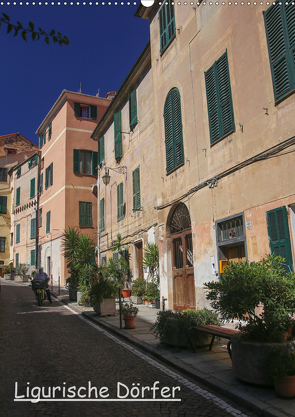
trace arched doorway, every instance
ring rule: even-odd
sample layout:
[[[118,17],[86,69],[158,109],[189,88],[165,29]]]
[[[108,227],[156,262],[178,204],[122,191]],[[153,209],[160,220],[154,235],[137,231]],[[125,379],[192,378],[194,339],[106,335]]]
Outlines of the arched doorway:
[[[171,241],[172,245],[171,249],[172,257],[173,298],[173,310],[195,309],[195,290],[194,279],[193,256],[192,236],[190,214],[185,204],[180,203],[175,209],[172,215],[170,225]]]

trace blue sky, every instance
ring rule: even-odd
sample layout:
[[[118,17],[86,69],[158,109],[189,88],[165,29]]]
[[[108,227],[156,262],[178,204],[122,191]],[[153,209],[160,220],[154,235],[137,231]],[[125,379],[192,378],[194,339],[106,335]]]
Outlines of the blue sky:
[[[20,35],[14,37],[12,32],[6,35],[7,25],[2,23],[0,30],[1,54],[0,135],[19,132],[34,143],[38,143],[38,138],[35,132],[63,89],[78,91],[82,82],[82,93],[96,95],[100,88],[100,97],[104,97],[108,91],[117,91],[147,43],[149,39],[149,22],[133,16],[139,3],[127,5],[127,2],[115,4],[95,5],[84,4],[77,5],[77,1],[71,6],[69,1],[66,5],[51,5],[51,0],[48,5],[42,0],[42,5],[23,2],[22,6],[11,2],[9,6],[0,6],[0,14],[5,13],[10,16],[11,23],[15,23],[19,20],[26,28],[31,20],[37,27],[49,32],[53,29],[70,38],[71,43],[67,46],[61,46],[50,41],[50,45],[46,44],[43,37],[33,42],[29,35],[26,43]]]

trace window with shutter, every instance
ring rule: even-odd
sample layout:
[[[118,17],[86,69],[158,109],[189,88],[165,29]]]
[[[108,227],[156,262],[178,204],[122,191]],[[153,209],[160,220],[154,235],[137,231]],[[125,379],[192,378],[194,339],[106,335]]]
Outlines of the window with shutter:
[[[42,208],[40,208],[39,211],[39,227],[43,226],[42,225]]]
[[[141,206],[140,186],[140,167],[138,167],[132,172],[133,188],[133,210],[140,210]]]
[[[92,203],[90,202],[83,202],[79,201],[79,226],[86,227],[92,227]]]
[[[0,196],[0,213],[5,214],[7,213],[7,197],[5,196]]]
[[[46,233],[50,233],[50,221],[51,213],[49,210],[46,214]]]
[[[98,152],[91,151],[87,150],[74,149],[73,152],[73,172],[76,173],[80,174],[97,175],[98,159]]]
[[[16,227],[16,243],[19,243],[20,241],[20,224],[17,224]]]
[[[48,140],[50,140],[52,135],[52,123],[50,123],[48,127]]]
[[[78,117],[91,119],[96,120],[97,118],[97,106],[93,105],[83,104],[78,103],[74,103],[74,111],[75,117]]]
[[[15,256],[15,267],[18,267],[19,265],[19,253],[16,253]]]
[[[104,136],[102,137],[98,140],[98,163],[101,164],[102,164],[102,161],[103,163],[105,157],[104,152]]]
[[[159,16],[160,38],[160,50],[161,54],[162,54],[174,38],[176,33],[175,30],[174,4],[172,0],[167,0],[169,1],[165,2],[159,12]]]
[[[105,200],[103,197],[100,201],[100,231],[104,231],[105,229]]]
[[[31,220],[31,226],[30,237],[31,239],[36,238],[36,218],[32,219]]]
[[[0,181],[6,182],[7,180],[7,168],[0,168]]]
[[[137,123],[137,104],[136,89],[129,94],[129,122],[130,128],[133,128]]]
[[[229,73],[227,56],[226,52],[220,59],[216,61],[210,69],[205,73],[205,77],[209,123],[211,145],[234,131],[235,130],[233,109]]]
[[[45,171],[45,189],[49,188],[48,187],[48,179],[49,177],[48,172],[48,168],[46,168]]]
[[[53,184],[53,163],[51,163],[49,167],[49,185],[52,186]]]
[[[6,238],[4,237],[0,237],[0,251],[1,253],[5,253],[6,249]]]
[[[287,215],[287,211],[285,206],[266,212],[267,218],[268,233],[271,253],[277,256],[281,256],[286,259],[286,265],[284,265],[287,272],[293,272],[293,266],[291,249],[289,232]]]
[[[92,150],[92,175],[97,175],[98,169],[98,152],[93,152]]]
[[[20,188],[19,186],[16,190],[16,206],[20,205]]]
[[[35,196],[35,178],[32,178],[30,182],[30,198],[34,198]]]
[[[19,167],[16,172],[16,176],[18,179],[21,175],[21,167]]]
[[[35,266],[35,250],[31,250],[30,255],[31,253],[31,266]]]
[[[122,141],[122,137],[121,118],[121,111],[114,114],[114,128],[115,148],[115,159],[117,159],[121,158],[123,154]]]
[[[275,101],[281,99],[295,89],[295,8],[291,3],[279,2],[278,1],[268,9],[264,14],[270,62],[273,82]]]
[[[166,172],[169,173],[173,170],[179,166],[184,164],[183,138],[182,129],[181,102],[179,92],[177,88],[172,88],[169,92],[166,98],[164,109],[165,140],[166,154]]]
[[[124,210],[123,193],[123,182],[121,182],[117,187],[117,221],[119,221],[123,219],[124,217]]]
[[[113,254],[113,258],[114,262],[117,262],[119,258],[119,253],[118,252],[114,252]]]
[[[43,192],[43,173],[41,173],[40,176],[40,184],[39,191],[41,195]]]

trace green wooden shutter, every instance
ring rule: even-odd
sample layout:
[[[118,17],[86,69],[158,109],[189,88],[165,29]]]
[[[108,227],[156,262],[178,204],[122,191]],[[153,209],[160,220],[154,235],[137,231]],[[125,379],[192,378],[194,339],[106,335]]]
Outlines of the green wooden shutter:
[[[0,213],[5,214],[7,213],[7,197],[5,196],[0,196]]]
[[[129,121],[130,127],[133,127],[137,122],[137,105],[136,90],[135,90],[131,92],[129,96]]]
[[[295,52],[295,13],[294,6],[290,3],[287,7],[284,3],[280,5],[278,2],[269,8],[264,14],[269,53],[270,62],[273,81],[275,101],[279,99],[295,88]]]
[[[31,159],[28,163],[28,168],[30,169],[32,165],[32,161]]]
[[[235,130],[233,109],[229,73],[227,56],[226,52],[219,60],[215,62],[211,68],[205,73],[208,113],[209,121],[210,139],[212,144],[226,135]]]
[[[93,105],[91,105],[91,119],[96,120],[97,118],[97,106]]]
[[[53,163],[51,163],[49,167],[49,172],[50,176],[49,178],[50,182],[49,183],[51,187],[53,183]]]
[[[16,243],[19,243],[20,241],[20,224],[17,224],[16,227]]]
[[[41,149],[43,144],[42,141],[42,135],[39,135],[39,148]]]
[[[182,127],[181,104],[180,96],[179,92],[177,88],[172,88],[169,92],[166,99],[164,109],[165,140],[166,152],[166,169],[167,173],[168,173],[178,166],[184,164],[183,140]]]
[[[172,0],[168,0],[168,2],[165,2],[159,12],[160,39],[160,49],[161,53],[164,52],[164,51],[174,37],[175,35],[175,24],[174,9],[174,5],[172,4]]]
[[[119,256],[118,252],[114,252],[113,255],[113,259],[116,263],[118,260],[118,254]]]
[[[87,202],[85,203],[86,207],[86,211],[85,215],[86,213],[85,225],[89,227],[92,227],[92,204],[91,202]]]
[[[84,202],[79,201],[79,226],[85,226],[86,224],[86,203]]]
[[[30,252],[31,258],[31,266],[35,266],[35,250],[31,250]]]
[[[74,113],[75,117],[79,117],[81,116],[80,103],[75,102],[74,105]]]
[[[19,167],[16,171],[16,176],[18,179],[21,175],[21,167]]]
[[[121,111],[114,114],[114,127],[115,147],[115,159],[121,158],[123,154],[122,149],[122,137],[121,118]]]
[[[15,267],[18,267],[19,265],[19,253],[16,253],[15,256]]]
[[[36,197],[35,196],[35,178],[32,178],[30,182],[30,198]]]
[[[52,212],[48,211],[46,214],[46,233],[50,233],[50,213]]]
[[[52,123],[50,123],[48,127],[48,137],[50,140],[52,133]]]
[[[105,228],[105,215],[104,210],[105,206],[104,199],[103,197],[100,201],[100,229],[102,232]]]
[[[19,186],[16,190],[16,206],[20,205],[20,188]]]
[[[290,268],[291,271],[293,271],[293,266],[291,250],[289,231],[288,225],[287,212],[286,207],[281,207],[267,212],[267,220],[269,240],[271,253],[277,256],[279,255],[286,259],[286,263]],[[289,272],[289,267],[285,269]]]
[[[45,189],[49,188],[48,187],[48,181],[49,177],[48,172],[49,168],[46,168],[45,171]]]
[[[74,149],[73,152],[73,172],[76,173],[80,173],[80,150]]]
[[[32,219],[31,220],[31,225],[30,238],[33,239],[31,238],[36,238],[36,218]]]
[[[138,167],[132,172],[133,186],[133,210],[139,210],[141,207],[140,188],[140,168]]]
[[[98,140],[98,163],[101,164],[103,162],[104,158],[104,136],[102,137]]]
[[[97,175],[98,169],[98,152],[92,152],[92,175]]]
[[[117,221],[121,221],[124,216],[124,211],[123,194],[123,182],[117,186]]]
[[[39,191],[41,195],[43,192],[43,173],[41,173],[40,176],[40,186]]]

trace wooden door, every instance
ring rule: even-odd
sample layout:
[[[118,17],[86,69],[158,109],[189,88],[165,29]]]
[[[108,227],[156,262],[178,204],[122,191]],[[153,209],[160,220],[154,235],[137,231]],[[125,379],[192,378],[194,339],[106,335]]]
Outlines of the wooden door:
[[[238,244],[240,245],[235,245],[227,247],[226,250],[226,257],[228,261],[238,262],[239,261],[246,261],[245,253],[245,249],[244,244]]]
[[[173,279],[173,310],[195,309],[195,292],[194,277],[193,262],[192,239],[191,231],[184,231],[186,232],[179,233],[172,236],[172,265],[173,269],[172,273]]]

